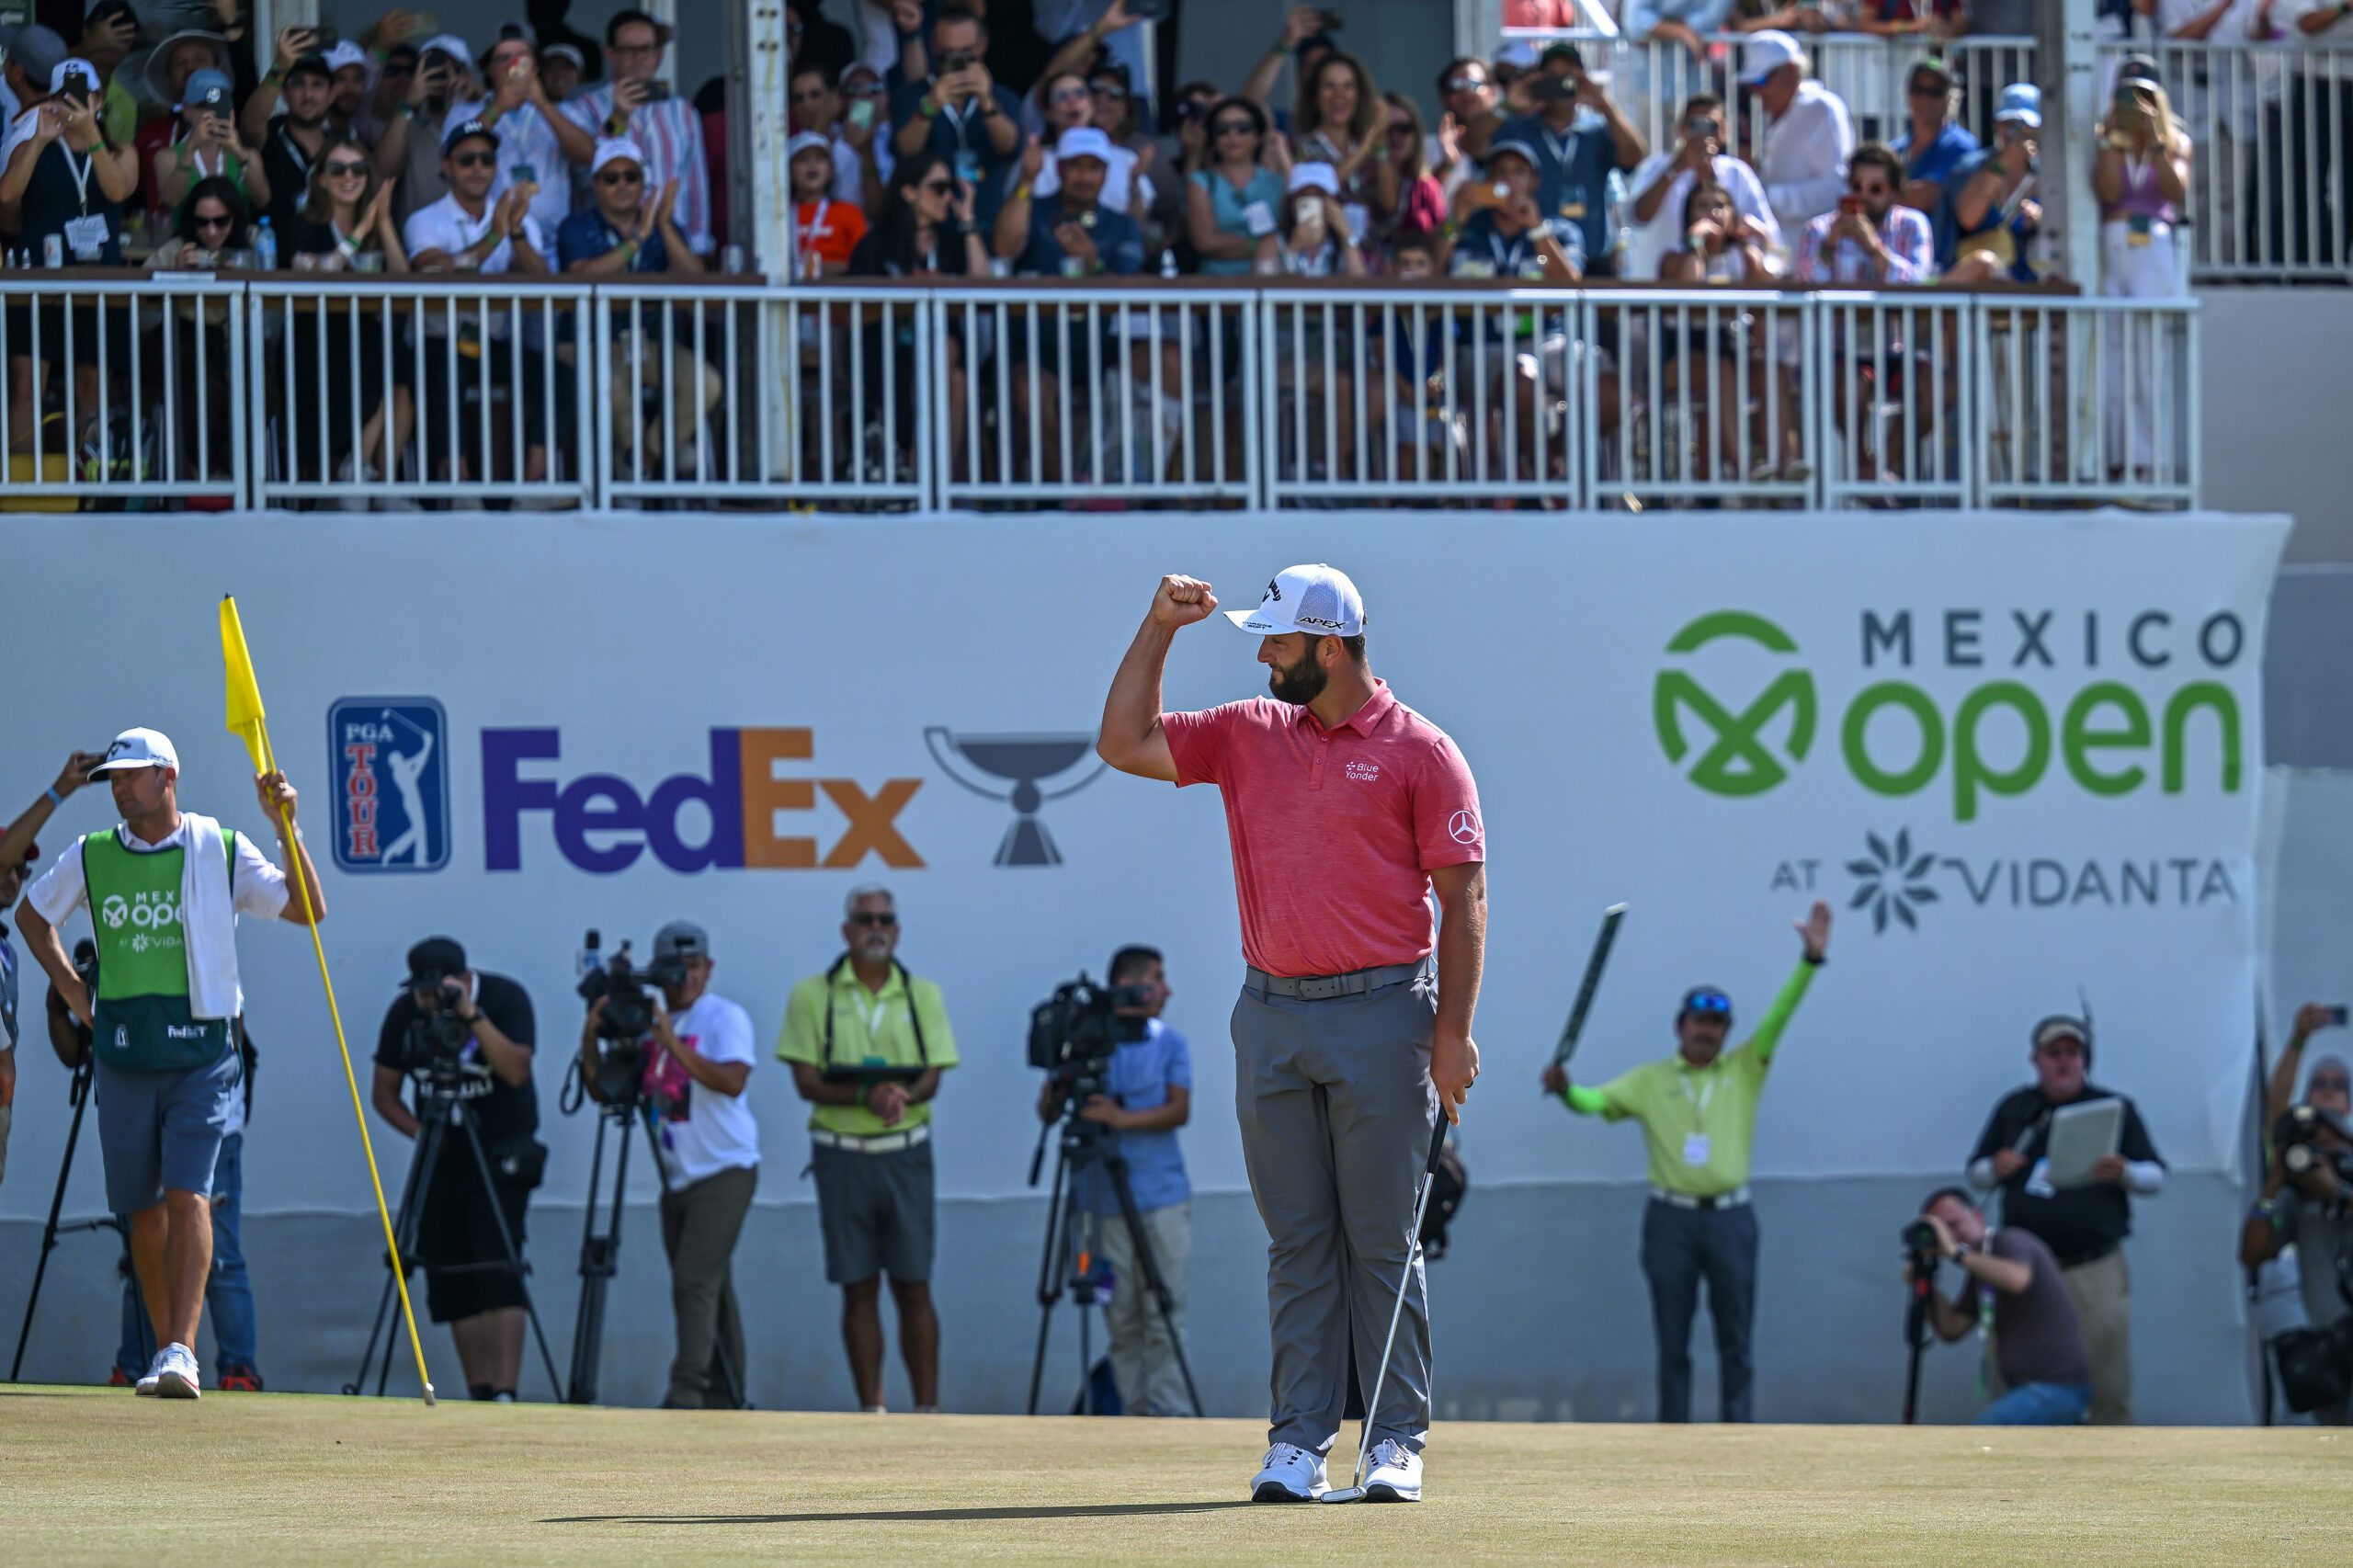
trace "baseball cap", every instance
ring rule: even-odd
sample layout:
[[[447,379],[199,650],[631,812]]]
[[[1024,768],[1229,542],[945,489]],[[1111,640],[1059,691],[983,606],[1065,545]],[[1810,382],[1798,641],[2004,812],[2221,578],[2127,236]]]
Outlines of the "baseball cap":
[[[233,97],[233,84],[228,74],[210,68],[204,68],[192,73],[187,81],[181,100],[176,107],[176,112],[182,112],[193,106],[203,106],[219,110],[226,110]]]
[[[1307,189],[1316,189],[1336,197],[1340,193],[1336,172],[1332,165],[1324,162],[1311,161],[1294,165],[1289,176],[1287,189],[1292,194]]]
[[[1504,138],[1492,142],[1485,162],[1490,167],[1496,158],[1507,153],[1519,156],[1533,169],[1540,171],[1542,166],[1535,148],[1526,141],[1517,138]]]
[[[499,139],[488,122],[479,118],[472,118],[456,125],[445,135],[441,148],[443,156],[449,156],[465,140],[479,138],[488,141],[495,147]]]
[[[590,165],[591,175],[601,171],[608,163],[620,160],[633,161],[644,168],[648,161],[639,144],[629,137],[601,139],[596,145]],[[788,148],[788,155],[796,151],[800,137],[795,137]],[[829,145],[821,138],[815,138],[823,145]]]
[[[404,983],[404,989],[420,989],[437,985],[441,980],[463,974],[469,968],[464,949],[456,939],[445,937],[432,937],[419,941],[410,949],[407,956],[408,976]]]
[[[53,95],[66,92],[68,84],[78,76],[95,86],[100,79],[97,70],[91,62],[79,57],[69,56],[56,64],[49,75],[49,91]]]
[[[543,67],[546,62],[560,59],[569,61],[575,68],[585,72],[585,62],[582,51],[573,44],[560,42],[544,49],[541,52],[541,61]]]
[[[168,738],[160,732],[150,728],[135,727],[121,732],[109,745],[104,760],[91,770],[90,778],[95,780],[101,773],[146,767],[155,767],[176,770],[179,766],[176,749]]]
[[[365,50],[350,40],[340,40],[335,46],[324,52],[322,59],[330,74],[353,66],[367,67],[369,59]]]
[[[1108,165],[1113,145],[1104,131],[1092,127],[1075,127],[1062,133],[1055,145],[1054,152],[1058,163],[1066,163],[1076,158],[1091,158]]]
[[[70,47],[61,35],[43,26],[29,24],[17,28],[5,46],[7,57],[16,62],[28,82],[46,82],[59,64],[70,56]]]
[[[681,960],[710,957],[710,943],[706,929],[691,922],[680,920],[668,923],[656,932],[653,949],[653,961]]]
[[[2029,84],[2014,84],[2004,88],[1999,97],[1994,118],[1996,123],[2006,120],[2016,120],[2039,130],[2041,123],[2039,86]]]
[[[1506,67],[1523,72],[1536,69],[1540,62],[1540,56],[1535,46],[1527,40],[1513,40],[1506,43],[1494,57],[1494,64],[1497,67]]]
[[[1806,58],[1803,50],[1790,34],[1779,30],[1765,30],[1752,35],[1744,45],[1740,58],[1739,79],[1742,85],[1753,87],[1761,85],[1765,79],[1782,67],[1794,64],[1803,67]]]
[[[1294,565],[1284,570],[1270,583],[1261,604],[1256,610],[1231,610],[1224,613],[1239,628],[1263,636],[1302,632],[1311,636],[1355,636],[1363,633],[1366,619],[1360,594],[1346,574],[1325,563]]]

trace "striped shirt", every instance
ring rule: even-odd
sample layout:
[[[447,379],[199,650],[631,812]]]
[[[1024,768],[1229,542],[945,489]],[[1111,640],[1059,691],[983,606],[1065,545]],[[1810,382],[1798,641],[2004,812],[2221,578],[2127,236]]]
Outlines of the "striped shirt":
[[[514,170],[520,165],[529,165],[539,188],[529,211],[543,231],[551,234],[573,211],[573,192],[569,163],[552,127],[536,106],[527,103],[498,118],[492,129],[497,139],[497,182],[492,194],[494,199],[514,182]],[[487,115],[493,100],[483,99],[452,106],[443,123],[445,130]],[[411,137],[414,142],[420,128],[412,125]]]
[[[631,115],[628,134],[646,154],[648,192],[675,182],[682,186],[674,213],[676,227],[698,253],[707,255],[712,250],[711,201],[701,116],[688,98],[674,97],[641,104]],[[560,109],[599,140],[612,134],[606,127],[613,111],[614,87],[610,82],[586,87]]]

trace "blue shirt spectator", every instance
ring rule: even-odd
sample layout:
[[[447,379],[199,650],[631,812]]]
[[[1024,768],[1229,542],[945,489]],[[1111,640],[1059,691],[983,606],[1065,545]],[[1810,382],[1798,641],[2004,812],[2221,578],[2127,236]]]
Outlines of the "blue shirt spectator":
[[[1167,1104],[1169,1087],[1193,1088],[1189,1046],[1181,1033],[1156,1018],[1149,1019],[1143,1041],[1118,1046],[1106,1076],[1106,1091],[1127,1111],[1149,1110]],[[1128,1163],[1130,1185],[1139,1210],[1148,1211],[1188,1200],[1189,1183],[1175,1129],[1142,1131],[1130,1130],[1115,1132],[1118,1151]],[[1120,1213],[1117,1199],[1103,1167],[1097,1165],[1081,1168],[1074,1176],[1077,1201],[1085,1211],[1104,1217]]]

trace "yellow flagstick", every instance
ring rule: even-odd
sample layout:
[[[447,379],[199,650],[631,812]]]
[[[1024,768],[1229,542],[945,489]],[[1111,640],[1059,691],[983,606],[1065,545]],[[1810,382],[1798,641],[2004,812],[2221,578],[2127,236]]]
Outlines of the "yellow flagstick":
[[[378,1166],[306,880],[294,866],[290,878],[301,899],[345,1071],[408,1335],[427,1407],[434,1405],[435,1395],[427,1372]],[[266,724],[266,717],[233,597],[224,595],[220,614],[226,689],[226,728],[243,740],[258,772],[276,772]],[[292,823],[281,805],[278,814],[288,841],[293,840]]]

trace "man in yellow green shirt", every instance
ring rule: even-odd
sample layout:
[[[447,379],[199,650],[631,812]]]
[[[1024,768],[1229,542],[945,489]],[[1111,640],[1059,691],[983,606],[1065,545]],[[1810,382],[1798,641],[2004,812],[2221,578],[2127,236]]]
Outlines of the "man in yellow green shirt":
[[[881,1278],[887,1274],[899,1316],[903,1354],[917,1412],[936,1410],[938,1401],[938,1324],[928,1286],[936,1238],[931,1108],[943,1072],[960,1061],[938,984],[913,977],[895,956],[901,929],[891,892],[867,885],[848,893],[841,932],[847,950],[824,971],[799,982],[789,996],[778,1055],[791,1066],[797,1090],[813,1107],[809,1129],[828,1278],[844,1290],[843,1335],[861,1410],[883,1410],[883,1342],[879,1306]]]
[[[1747,1186],[1756,1108],[1779,1040],[1824,957],[1831,923],[1830,907],[1818,900],[1798,926],[1802,957],[1747,1041],[1726,1052],[1733,1018],[1731,999],[1712,985],[1688,992],[1675,1020],[1679,1045],[1675,1056],[1634,1067],[1597,1088],[1573,1084],[1560,1064],[1546,1069],[1542,1085],[1577,1114],[1640,1121],[1644,1133],[1652,1193],[1643,1221],[1641,1261],[1652,1292],[1660,1422],[1688,1422],[1690,1397],[1689,1335],[1704,1278],[1720,1356],[1721,1418],[1727,1423],[1753,1420],[1751,1353],[1758,1232]]]

